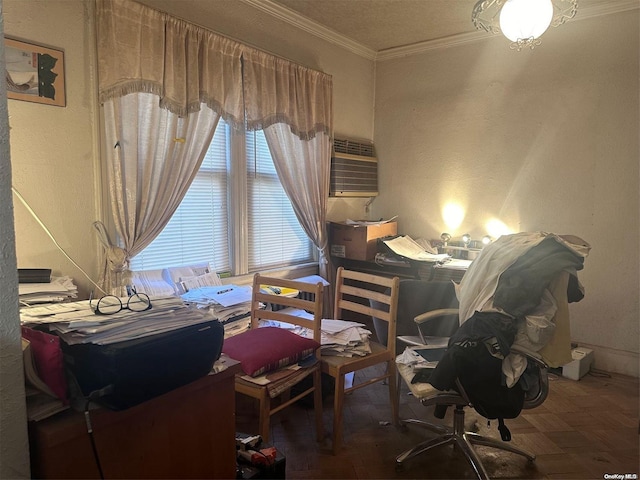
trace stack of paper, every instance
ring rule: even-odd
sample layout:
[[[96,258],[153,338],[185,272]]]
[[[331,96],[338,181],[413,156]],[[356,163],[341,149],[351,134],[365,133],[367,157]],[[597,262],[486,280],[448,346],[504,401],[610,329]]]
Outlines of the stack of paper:
[[[217,286],[208,286],[191,289],[187,292],[181,295],[182,300],[187,303],[195,306],[200,309],[208,309],[212,315],[223,323],[240,316],[246,316],[250,311],[252,290],[250,286],[224,285]]]
[[[152,308],[143,312],[136,312],[126,309],[112,315],[96,315],[90,306],[89,301],[72,302],[23,308],[20,312],[21,324],[48,324],[49,330],[55,332],[69,345],[82,343],[109,344],[178,329],[193,324],[206,322],[213,319],[210,313],[188,307],[179,297],[151,297]],[[128,297],[120,300],[126,305]]]
[[[451,257],[447,254],[439,254],[430,252],[424,249],[426,245],[421,245],[410,237],[406,235],[404,236],[399,236],[390,240],[382,240],[395,254],[417,261],[437,262],[448,261]]]
[[[364,324],[350,321],[327,319],[322,319],[321,330],[321,347],[322,355],[343,356],[347,357],[358,356],[364,356],[371,353],[369,339],[371,332],[364,328]],[[306,338],[313,338],[313,333],[310,329],[287,323],[270,320],[261,322],[261,326],[274,326],[287,329]],[[289,314],[306,318],[313,320],[313,316],[305,311],[288,307],[282,311]]]
[[[322,319],[321,336],[322,354],[327,355],[351,357],[356,356],[364,356],[371,353],[369,342],[370,331],[364,328],[364,324],[350,321],[327,319]]]
[[[59,399],[48,395],[29,385],[25,385],[25,390],[27,415],[28,421],[39,421],[49,417],[57,413],[65,410],[70,407]]]
[[[27,306],[37,304],[55,302],[62,302],[77,297],[77,287],[71,278],[67,276],[61,277],[52,277],[51,282],[45,283],[19,283],[19,300],[21,304]]]
[[[395,220],[398,216],[396,215],[387,220],[380,219],[379,221],[356,220],[348,219],[344,222],[348,225],[363,226],[369,226],[382,225],[386,223],[388,223]]]

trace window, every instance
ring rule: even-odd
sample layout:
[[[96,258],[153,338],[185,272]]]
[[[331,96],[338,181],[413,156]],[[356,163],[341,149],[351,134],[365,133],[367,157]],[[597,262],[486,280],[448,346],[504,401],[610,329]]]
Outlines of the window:
[[[131,260],[131,270],[155,269],[209,261],[219,273],[228,272],[233,276],[257,271],[294,265],[313,261],[315,249],[301,227],[278,178],[263,131],[240,133],[236,132],[220,120],[211,144],[198,173],[179,207],[160,235],[142,252]]]

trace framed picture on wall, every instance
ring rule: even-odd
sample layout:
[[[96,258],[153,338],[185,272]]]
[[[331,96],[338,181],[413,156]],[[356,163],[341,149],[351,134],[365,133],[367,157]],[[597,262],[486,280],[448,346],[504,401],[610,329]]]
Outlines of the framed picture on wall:
[[[64,63],[64,55],[63,51],[5,37],[5,50],[7,93],[7,98],[58,106],[66,106]]]

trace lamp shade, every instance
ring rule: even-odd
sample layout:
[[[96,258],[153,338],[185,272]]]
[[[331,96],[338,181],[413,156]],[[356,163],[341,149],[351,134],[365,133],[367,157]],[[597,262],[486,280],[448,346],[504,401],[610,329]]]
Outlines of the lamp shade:
[[[501,9],[499,18],[500,28],[505,37],[515,43],[519,40],[536,39],[542,35],[550,25],[552,20],[554,11],[552,1],[550,0],[507,0]]]

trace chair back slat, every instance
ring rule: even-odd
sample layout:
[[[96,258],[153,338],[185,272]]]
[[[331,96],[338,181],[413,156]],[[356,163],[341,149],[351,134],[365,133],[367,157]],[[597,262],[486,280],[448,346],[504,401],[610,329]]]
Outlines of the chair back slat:
[[[367,273],[347,270],[339,266],[336,276],[336,290],[334,310],[334,318],[343,319],[347,318],[346,312],[353,312],[373,318],[377,318],[387,322],[389,338],[395,338],[399,288],[399,277],[391,278]],[[395,353],[395,344],[388,349]],[[376,301],[376,308],[372,307],[371,300]]]
[[[324,285],[320,282],[314,284],[266,276],[258,273],[254,275],[251,306],[251,316],[252,328],[257,328],[261,320],[271,320],[289,323],[310,329],[313,333],[313,338],[320,343],[321,336],[321,325]],[[261,285],[267,285],[275,290],[291,289],[299,292],[295,297],[266,292],[261,289]],[[301,316],[295,312],[305,311],[307,315]],[[300,298],[300,293],[311,294],[303,296],[306,298]]]

